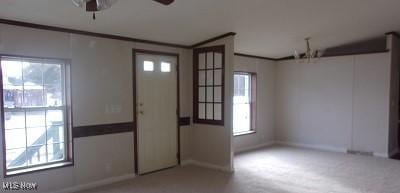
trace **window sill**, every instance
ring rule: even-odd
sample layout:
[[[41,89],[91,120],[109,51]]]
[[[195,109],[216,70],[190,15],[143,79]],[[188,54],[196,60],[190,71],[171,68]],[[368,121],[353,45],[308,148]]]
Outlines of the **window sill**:
[[[234,137],[242,136],[245,135],[254,134],[257,132],[253,130],[254,131],[249,131],[237,133],[234,133]]]
[[[42,171],[59,168],[71,166],[73,166],[73,162],[69,161],[65,161],[67,162],[62,162],[51,164],[40,166],[30,168],[26,168],[13,171],[9,171],[5,173],[5,177],[9,177],[21,175]]]

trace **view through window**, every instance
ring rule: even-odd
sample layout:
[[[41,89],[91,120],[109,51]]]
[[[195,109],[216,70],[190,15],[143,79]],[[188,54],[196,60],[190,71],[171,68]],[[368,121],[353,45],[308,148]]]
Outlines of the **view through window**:
[[[65,65],[62,61],[41,59],[33,59],[14,57],[1,57],[2,83],[3,94],[4,124],[6,159],[6,167],[7,171],[11,171],[16,170],[68,160],[67,151],[68,144],[67,135],[67,115],[65,81]]]
[[[234,77],[234,88],[233,111],[233,129],[234,135],[246,134],[254,130],[254,121],[255,95],[255,75],[250,73],[242,72],[235,72]]]

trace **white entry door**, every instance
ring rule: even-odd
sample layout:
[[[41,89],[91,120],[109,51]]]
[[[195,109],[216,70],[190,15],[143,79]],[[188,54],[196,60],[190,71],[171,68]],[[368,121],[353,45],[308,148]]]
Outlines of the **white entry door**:
[[[178,163],[177,152],[178,154],[177,139],[178,126],[177,95],[177,58],[172,56],[166,56],[146,54],[136,53],[136,88],[137,98],[136,102],[138,146],[138,173],[142,174],[176,166]]]

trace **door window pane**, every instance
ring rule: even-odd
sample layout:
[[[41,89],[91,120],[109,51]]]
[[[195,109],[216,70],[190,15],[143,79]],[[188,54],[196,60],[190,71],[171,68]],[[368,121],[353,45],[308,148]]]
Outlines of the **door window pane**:
[[[199,71],[198,76],[199,77],[198,84],[199,86],[203,86],[206,85],[206,71]]]
[[[198,112],[199,110],[198,114],[199,118],[204,119],[205,117],[205,103],[199,103],[198,106]]]
[[[198,55],[198,61],[199,59],[198,68],[201,69],[205,69],[205,57],[206,57],[205,53],[202,53]]]
[[[207,87],[207,102],[214,102],[213,99],[213,87]]]
[[[161,72],[170,72],[171,70],[171,64],[166,62],[161,62]]]
[[[199,97],[198,98],[198,102],[205,102],[205,93],[206,87],[199,87],[199,91],[198,95]]]
[[[222,66],[222,54],[220,53],[214,53],[214,64],[215,66],[213,67],[217,68],[221,68]]]
[[[222,118],[222,111],[221,104],[215,104],[214,107],[214,119],[217,120],[221,120]]]
[[[223,62],[224,52],[224,46],[214,46],[210,47],[194,49],[194,58],[196,58],[194,65],[195,69],[194,73],[194,96],[195,100],[194,101],[195,105],[194,114],[194,123],[200,123],[222,125],[224,124],[222,115],[221,111],[223,110],[224,103],[223,98],[223,94],[224,82],[223,78],[224,66]]]
[[[207,55],[207,69],[212,69],[214,67],[213,52],[208,52]]]
[[[207,70],[207,78],[206,83],[207,81],[207,86],[213,86],[214,85],[213,74],[213,70]]]
[[[221,85],[222,83],[222,70],[214,70],[214,85]]]
[[[144,71],[154,71],[154,63],[151,61],[144,61],[143,66]]]
[[[206,118],[209,119],[213,119],[214,117],[213,112],[214,114],[213,110],[214,112],[213,108],[213,104],[211,103],[207,103],[207,107],[206,105],[207,110],[207,114]]]
[[[214,87],[214,102],[222,102],[222,94],[221,87]]]

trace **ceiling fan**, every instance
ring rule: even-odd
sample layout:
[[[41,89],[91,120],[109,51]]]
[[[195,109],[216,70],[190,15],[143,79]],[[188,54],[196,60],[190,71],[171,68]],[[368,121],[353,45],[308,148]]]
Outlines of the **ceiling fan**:
[[[95,12],[101,11],[109,8],[119,0],[72,0],[73,3],[78,7],[86,8],[84,9],[88,12],[93,12],[93,17],[94,21],[96,19]],[[154,1],[167,6],[174,2],[174,0],[152,0]]]

